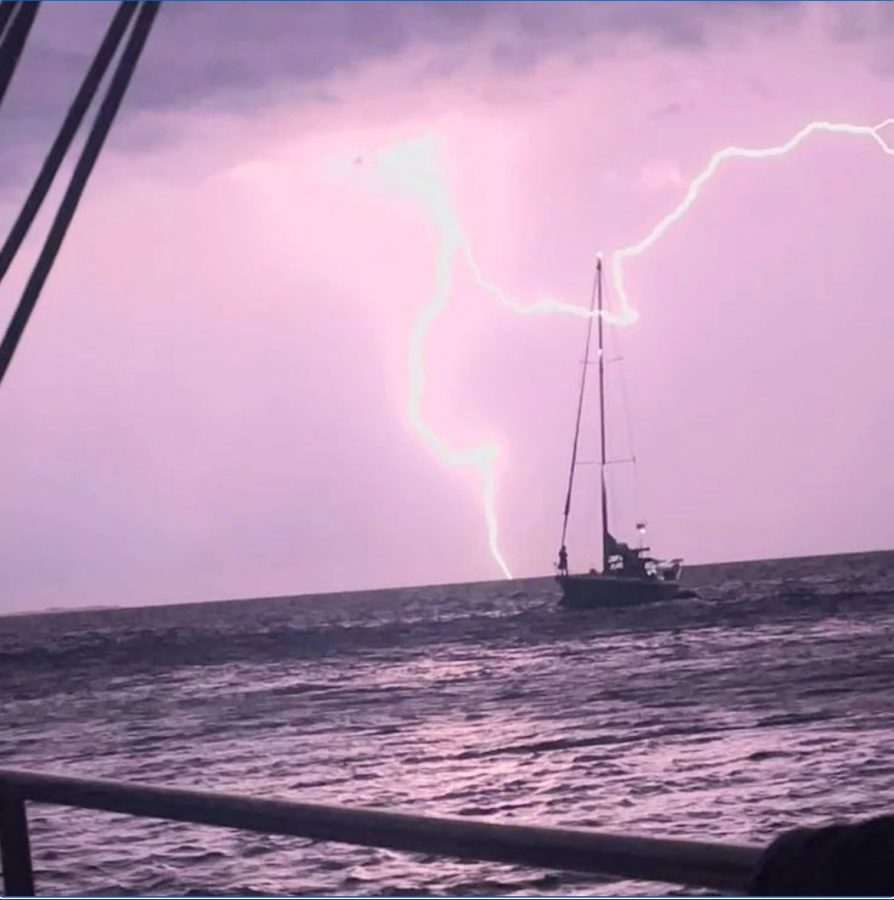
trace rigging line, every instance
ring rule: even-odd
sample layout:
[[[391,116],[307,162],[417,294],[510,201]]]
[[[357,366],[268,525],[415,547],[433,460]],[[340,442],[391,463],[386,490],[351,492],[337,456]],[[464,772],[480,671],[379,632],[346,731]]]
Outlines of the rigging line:
[[[626,367],[623,363],[619,366],[620,372],[621,396],[627,437],[633,472],[634,512],[637,521],[643,522],[642,514],[641,494],[639,481],[637,460],[628,392]],[[622,341],[619,329],[615,329],[613,335],[619,356],[623,359],[621,345]]]
[[[136,19],[89,134],[40,254],[10,322],[0,347],[0,384],[3,379],[64,239],[88,180],[98,158],[147,40],[160,5],[160,0],[146,0],[140,5]]]
[[[138,5],[134,0],[122,0],[112,19],[69,110],[36,178],[29,194],[0,251],[0,281],[1,283],[29,231],[43,203],[89,107],[93,101],[105,74],[120,45]]]
[[[567,531],[571,502],[574,475],[576,467],[580,427],[587,374],[595,306],[599,276],[598,268],[594,278],[589,309],[585,347],[581,372],[580,392],[578,401],[570,469],[564,512],[561,542],[559,547],[564,547]]]
[[[31,2],[21,2],[10,12],[6,14],[9,18],[0,43],[0,105],[3,100],[14,75],[23,50],[40,5],[40,0],[31,0]]]

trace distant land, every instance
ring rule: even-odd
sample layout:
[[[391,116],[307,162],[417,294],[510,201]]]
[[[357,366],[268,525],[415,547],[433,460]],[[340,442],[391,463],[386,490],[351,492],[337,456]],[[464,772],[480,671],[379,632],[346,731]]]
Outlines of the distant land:
[[[92,605],[75,607],[59,606],[53,606],[17,614],[34,615],[55,614],[73,612],[86,612],[99,611],[112,609],[127,608],[122,605]],[[14,614],[5,614],[9,616]]]

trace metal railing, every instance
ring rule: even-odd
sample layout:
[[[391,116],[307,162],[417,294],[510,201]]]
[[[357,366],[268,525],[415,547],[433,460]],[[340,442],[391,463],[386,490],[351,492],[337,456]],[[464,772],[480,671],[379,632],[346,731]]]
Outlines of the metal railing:
[[[440,817],[258,798],[221,793],[61,776],[26,771],[0,770],[0,848],[6,896],[34,896],[35,889],[26,810],[26,802],[53,804],[250,831],[479,861],[489,861],[713,889],[745,894],[762,852],[761,847],[606,834],[594,830],[495,823],[468,818]]]

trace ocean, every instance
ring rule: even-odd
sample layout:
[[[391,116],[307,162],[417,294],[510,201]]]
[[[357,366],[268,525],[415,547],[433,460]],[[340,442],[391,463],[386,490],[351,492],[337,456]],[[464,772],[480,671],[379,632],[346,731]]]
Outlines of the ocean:
[[[684,578],[701,596],[641,608],[581,613],[557,609],[555,586],[547,580],[0,617],[0,765],[256,795],[695,839],[764,843],[785,828],[890,812],[894,788],[894,552],[695,567]],[[155,894],[630,894],[665,891],[669,887],[486,863],[471,863],[60,808],[30,807],[36,878],[40,893]]]

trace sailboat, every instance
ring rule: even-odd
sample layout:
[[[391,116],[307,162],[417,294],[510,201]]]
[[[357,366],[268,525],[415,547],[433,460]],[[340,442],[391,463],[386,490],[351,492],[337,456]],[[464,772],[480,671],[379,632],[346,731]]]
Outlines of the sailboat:
[[[650,603],[675,598],[680,592],[679,579],[682,569],[682,559],[660,560],[649,556],[649,548],[642,545],[646,525],[637,523],[641,546],[635,549],[615,539],[610,530],[606,468],[609,463],[606,452],[605,375],[603,333],[603,280],[601,256],[597,261],[596,272],[591,299],[571,462],[556,578],[562,592],[561,604],[571,607],[593,608]],[[602,568],[599,572],[594,568],[584,573],[574,574],[569,573],[566,539],[575,473],[578,464],[577,453],[590,353],[594,317],[597,324],[597,353],[596,357],[600,426],[600,454],[599,461],[601,498]]]

